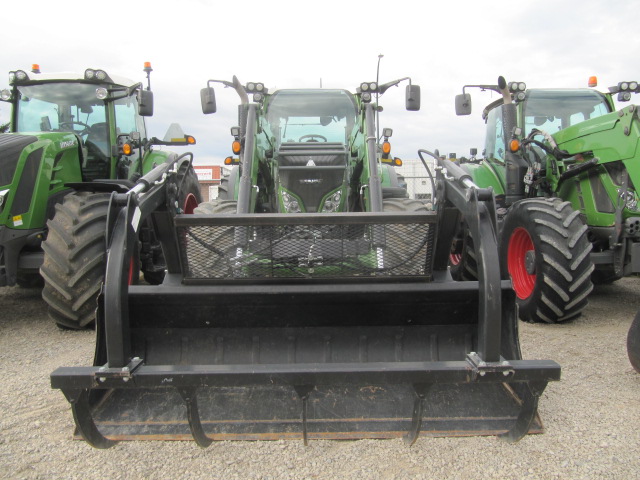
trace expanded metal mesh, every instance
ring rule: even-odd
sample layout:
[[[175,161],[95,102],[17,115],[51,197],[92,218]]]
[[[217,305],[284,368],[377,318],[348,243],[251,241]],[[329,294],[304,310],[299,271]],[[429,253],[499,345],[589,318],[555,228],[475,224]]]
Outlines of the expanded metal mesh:
[[[195,279],[262,278],[281,278],[285,279],[399,276],[431,276],[431,261],[435,226],[429,223],[347,224],[316,224],[309,225],[232,226],[228,225],[191,225],[178,227],[185,278]]]

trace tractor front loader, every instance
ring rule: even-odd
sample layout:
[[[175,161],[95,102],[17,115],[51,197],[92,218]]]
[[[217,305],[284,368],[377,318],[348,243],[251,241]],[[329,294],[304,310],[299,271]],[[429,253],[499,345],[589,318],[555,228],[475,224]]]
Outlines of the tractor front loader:
[[[100,69],[88,69],[83,73],[42,73],[35,64],[31,72],[19,70],[10,73],[11,89],[2,90],[0,99],[11,104],[12,112],[10,133],[0,134],[0,286],[9,285],[31,286],[44,283],[43,298],[49,306],[49,315],[60,327],[72,329],[85,328],[93,323],[97,294],[104,277],[105,261],[105,229],[111,194],[127,192],[139,178],[159,164],[176,161],[177,153],[152,149],[154,145],[187,145],[194,142],[193,137],[185,136],[177,126],[171,128],[163,141],[147,136],[144,117],[153,115],[153,96],[150,86],[110,74]],[[148,283],[162,282],[165,267],[161,249],[149,224],[139,230],[138,248],[131,257],[131,281],[136,281],[141,270]],[[192,155],[180,156],[179,174],[184,178],[177,208],[192,210],[201,198],[197,177],[191,165]],[[147,79],[152,69],[150,65],[145,65]]]
[[[283,90],[269,95],[261,84],[251,104],[246,96],[260,84],[241,86],[236,79],[229,83],[241,96],[239,126],[232,129],[240,156],[223,199],[200,205],[193,214],[175,213],[176,174],[166,164],[157,167],[128,192],[113,194],[109,206],[110,237],[105,285],[98,299],[96,352],[93,367],[61,367],[51,374],[52,387],[61,390],[71,404],[78,434],[94,447],[105,448],[126,439],[193,439],[204,448],[215,440],[320,439],[403,438],[411,444],[421,435],[498,435],[512,442],[543,429],[537,413],[538,400],[548,382],[560,379],[560,367],[551,360],[522,360],[519,348],[514,293],[498,267],[495,202],[491,190],[477,188],[463,170],[439,160],[435,209],[408,199],[400,187],[390,185],[384,146],[378,148],[372,92],[382,94],[388,85],[365,84],[354,95],[344,90]],[[167,273],[162,285],[147,287],[127,284],[129,259],[140,223],[150,216],[166,257]],[[460,211],[474,234],[479,280],[455,283],[447,270],[447,259]],[[204,111],[216,110],[214,92],[210,87],[201,92]],[[420,94],[413,84],[407,90],[407,106],[416,110]]]
[[[499,92],[502,97],[488,105],[482,112],[487,126],[484,160],[461,165],[479,187],[495,189],[500,235],[500,254],[503,267],[512,280],[519,307],[520,318],[527,321],[552,323],[576,317],[584,308],[594,283],[608,283],[630,274],[640,272],[640,214],[637,189],[640,184],[640,120],[637,107],[632,105],[616,111],[612,96],[618,93],[618,100],[628,101],[632,93],[640,91],[637,82],[622,82],[605,94],[591,89],[529,89],[521,82],[508,83],[501,77],[498,85],[468,85],[463,88],[475,87]],[[452,249],[452,270],[459,280],[475,279],[475,259],[467,251],[476,239],[469,236],[463,223]],[[471,113],[471,94],[464,93],[456,97],[456,111],[460,116]]]

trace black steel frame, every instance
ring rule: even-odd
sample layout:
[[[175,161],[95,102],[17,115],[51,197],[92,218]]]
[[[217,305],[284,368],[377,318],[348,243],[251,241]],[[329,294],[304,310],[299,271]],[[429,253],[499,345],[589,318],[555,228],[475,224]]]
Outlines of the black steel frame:
[[[51,374],[51,387],[62,390],[71,405],[78,431],[87,442],[100,449],[115,444],[100,433],[91,417],[90,392],[96,390],[154,388],[169,384],[178,390],[186,405],[189,424],[193,437],[201,447],[212,442],[204,433],[200,420],[195,390],[207,386],[282,384],[294,386],[302,402],[301,429],[306,444],[306,413],[309,394],[315,385],[346,384],[368,382],[408,383],[414,385],[415,399],[412,425],[404,440],[412,444],[420,434],[423,408],[431,385],[487,382],[517,384],[523,401],[517,421],[502,437],[515,442],[527,433],[536,414],[538,399],[548,382],[560,380],[560,365],[549,360],[522,360],[517,345],[513,346],[512,361],[501,357],[501,335],[518,336],[515,315],[505,320],[503,301],[515,304],[508,280],[501,277],[498,259],[496,218],[492,192],[464,185],[464,173],[452,167],[438,173],[437,214],[423,214],[422,222],[437,222],[439,228],[433,266],[437,274],[433,289],[452,284],[445,265],[459,212],[463,214],[475,241],[479,277],[478,351],[468,353],[466,359],[460,361],[259,365],[146,365],[143,358],[131,358],[127,274],[138,227],[144,218],[152,218],[163,247],[169,276],[180,277],[182,272],[175,226],[201,222],[214,224],[222,220],[211,218],[176,216],[171,208],[176,196],[176,176],[165,166],[151,172],[133,189],[125,194],[113,193],[109,215],[107,270],[98,312],[99,336],[94,367],[61,367]],[[347,223],[350,216],[383,223],[398,221],[398,216],[382,213],[342,215]],[[226,221],[230,224],[257,224],[270,221],[266,217],[245,214]],[[315,284],[280,287],[316,290]],[[402,289],[411,285],[396,282],[391,288]],[[310,215],[306,222],[319,221],[317,216]],[[183,289],[212,287],[175,286]],[[407,219],[416,220],[416,215],[408,215]],[[428,283],[419,288],[431,288]]]

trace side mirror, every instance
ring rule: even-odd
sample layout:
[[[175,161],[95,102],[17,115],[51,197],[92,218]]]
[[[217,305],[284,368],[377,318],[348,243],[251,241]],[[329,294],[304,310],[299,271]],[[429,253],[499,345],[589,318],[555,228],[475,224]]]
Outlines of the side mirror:
[[[212,87],[207,87],[202,89],[201,90],[200,94],[201,96],[201,101],[202,111],[204,114],[208,114],[215,113],[217,109],[216,107],[215,92]]]
[[[147,117],[153,116],[153,92],[148,90],[139,90],[138,101],[139,99],[138,108],[138,112],[140,116]]]
[[[420,111],[420,86],[416,85],[407,85],[406,90],[406,109],[409,111]]]
[[[460,116],[465,115],[470,115],[472,110],[471,94],[459,94],[461,95],[456,95],[455,100],[455,107],[456,115]]]

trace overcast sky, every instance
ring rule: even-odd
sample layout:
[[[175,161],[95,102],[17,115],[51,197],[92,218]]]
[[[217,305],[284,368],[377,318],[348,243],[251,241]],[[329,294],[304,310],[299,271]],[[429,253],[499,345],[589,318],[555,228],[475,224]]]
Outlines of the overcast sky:
[[[384,55],[380,63],[380,83],[408,76],[423,89],[421,112],[404,111],[404,84],[381,97],[381,126],[393,128],[392,153],[403,158],[416,158],[418,148],[467,155],[471,146],[482,150],[483,136],[482,108],[496,97],[472,90],[474,111],[471,117],[455,117],[454,98],[465,84],[496,83],[498,75],[527,83],[527,87],[586,87],[589,75],[597,75],[602,90],[623,80],[640,80],[640,34],[640,12],[635,2],[580,0],[480,2],[476,1],[422,2],[416,0],[366,1],[262,1],[215,2],[202,0],[148,1],[35,0],[3,17],[1,38],[0,88],[9,87],[6,72],[39,64],[43,72],[78,71],[95,67],[139,81],[144,80],[143,63],[150,60],[154,69],[151,84],[155,99],[155,115],[146,122],[151,135],[162,137],[171,122],[179,122],[185,132],[196,136],[198,144],[192,148],[198,164],[217,163],[231,153],[230,127],[237,124],[237,94],[216,84],[218,113],[206,116],[201,113],[199,91],[209,78],[230,80],[235,73],[242,83],[261,80],[269,89],[311,87],[343,88],[353,91],[363,81],[375,81],[379,53]],[[9,120],[8,104],[0,103],[0,124]]]

